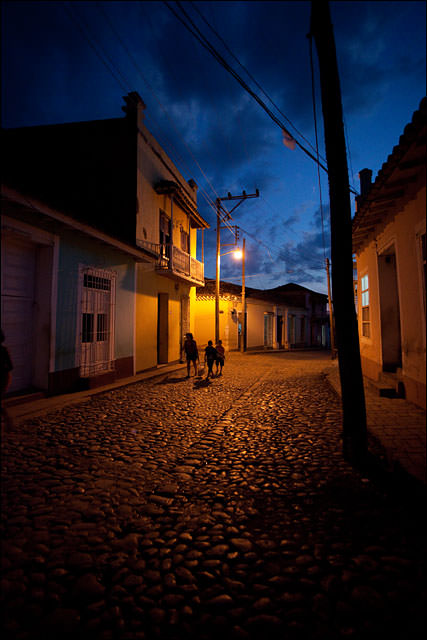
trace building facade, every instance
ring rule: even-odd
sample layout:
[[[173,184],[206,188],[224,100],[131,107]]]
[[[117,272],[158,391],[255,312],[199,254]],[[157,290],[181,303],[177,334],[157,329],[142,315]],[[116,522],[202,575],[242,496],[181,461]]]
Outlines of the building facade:
[[[426,407],[426,363],[425,359],[426,337],[426,170],[426,122],[427,101],[425,97],[372,184],[371,179],[372,171],[361,170],[361,195],[357,200],[357,209],[353,224],[353,245],[357,267],[357,303],[361,356],[363,373],[369,379],[421,406]]]
[[[1,301],[2,327],[13,363],[12,381],[9,392],[22,393],[37,390],[52,394],[77,390],[105,384],[121,377],[132,376],[135,372],[135,288],[137,263],[150,263],[154,259],[142,249],[131,246],[53,209],[37,200],[3,185],[1,195],[2,264]]]
[[[129,268],[127,288],[135,297],[131,304],[120,305],[120,317],[126,317],[134,324],[133,345],[134,360],[133,369],[137,372],[180,360],[184,333],[192,328],[192,308],[195,298],[195,285],[204,286],[203,262],[196,259],[198,231],[209,227],[197,211],[197,186],[193,180],[186,181],[144,124],[144,103],[135,91],[125,97],[125,117],[103,120],[11,129],[1,132],[5,154],[4,180],[9,187],[36,198],[80,223],[87,224],[147,256],[146,260],[136,261],[134,270]],[[98,271],[85,281],[92,282],[91,277],[106,278]]]
[[[243,333],[241,286],[221,281],[220,286],[219,313],[220,336],[227,351],[240,349],[244,340],[246,350],[271,349],[289,349],[328,346],[320,341],[313,342],[312,337],[313,320],[312,315],[313,308],[310,295],[319,296],[318,304],[323,303],[322,312],[318,311],[327,327],[328,319],[326,315],[326,297],[294,284],[293,287],[304,290],[304,296],[280,292],[281,288],[269,290],[259,290],[246,287],[246,337]],[[195,336],[202,347],[210,339],[215,340],[215,279],[206,279],[204,288],[196,288],[195,321]]]

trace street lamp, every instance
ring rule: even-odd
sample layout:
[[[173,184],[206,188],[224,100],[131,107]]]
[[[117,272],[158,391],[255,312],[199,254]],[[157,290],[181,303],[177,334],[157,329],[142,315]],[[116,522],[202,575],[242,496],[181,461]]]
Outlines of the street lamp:
[[[216,343],[218,343],[219,337],[219,306],[220,284],[220,257],[226,255],[233,254],[235,260],[242,260],[242,337],[240,349],[243,353],[246,349],[246,312],[245,289],[245,238],[243,238],[243,244],[242,249],[236,249],[230,250],[217,256],[216,294],[215,315],[215,337]]]

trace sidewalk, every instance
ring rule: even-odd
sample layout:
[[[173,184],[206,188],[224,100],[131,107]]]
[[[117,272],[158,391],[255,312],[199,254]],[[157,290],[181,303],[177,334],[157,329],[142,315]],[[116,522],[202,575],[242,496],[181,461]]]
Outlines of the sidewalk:
[[[412,476],[426,485],[426,412],[419,407],[403,399],[381,397],[375,393],[369,385],[365,384],[365,398],[367,418],[367,427],[370,434],[376,438],[385,449],[388,465],[392,468],[399,466]],[[337,361],[326,371],[328,380],[337,393],[341,396],[341,390],[338,367],[338,363]]]
[[[165,365],[153,370],[143,372],[130,377],[120,379],[110,384],[84,391],[42,398],[41,399],[19,402],[15,404],[17,398],[6,399],[5,405],[14,424],[18,425],[27,419],[32,417],[36,417],[63,407],[68,405],[72,405],[83,401],[91,396],[107,392],[113,389],[136,383],[143,380],[158,378],[163,377],[175,371],[180,371],[184,372],[186,368],[186,364],[177,363],[173,365]]]

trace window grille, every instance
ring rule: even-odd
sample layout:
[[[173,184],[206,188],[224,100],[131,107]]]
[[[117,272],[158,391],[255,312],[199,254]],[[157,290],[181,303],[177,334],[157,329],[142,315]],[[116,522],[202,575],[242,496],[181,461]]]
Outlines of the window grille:
[[[80,340],[79,350],[80,358],[80,376],[86,377],[114,369],[114,346],[115,284],[115,273],[93,268],[82,268],[81,287]]]

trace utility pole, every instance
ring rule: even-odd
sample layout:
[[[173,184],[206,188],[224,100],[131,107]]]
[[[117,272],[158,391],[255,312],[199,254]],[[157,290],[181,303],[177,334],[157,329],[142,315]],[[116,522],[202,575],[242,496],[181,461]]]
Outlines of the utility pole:
[[[220,282],[220,220],[221,202],[219,197],[216,201],[217,205],[217,215],[216,238],[216,278],[215,301],[215,344],[217,344],[219,339],[220,334],[219,325],[219,304]]]
[[[241,295],[242,301],[242,328],[241,351],[242,353],[246,351],[246,333],[247,329],[246,324],[246,308],[245,285],[245,251],[246,253],[245,244],[245,238],[243,238],[242,253],[242,297]]]
[[[330,281],[329,260],[327,257],[326,260],[327,284],[328,290],[328,301],[330,321],[330,338],[332,357],[335,358],[335,348],[334,325],[334,320],[332,303]]]
[[[353,293],[352,225],[351,218],[350,193],[343,121],[341,94],[336,55],[336,50],[328,0],[311,0],[311,34],[314,38],[318,54],[326,152],[329,184],[332,270],[332,282],[336,335],[342,396],[343,418],[343,455],[350,463],[361,464],[367,459],[367,434],[365,401],[358,332]]]
[[[232,219],[231,214],[242,202],[250,198],[259,197],[259,191],[257,188],[255,194],[247,194],[243,190],[242,195],[232,196],[230,191],[226,197],[216,199],[217,209],[217,231],[216,235],[217,239],[216,252],[216,277],[215,300],[215,340],[216,344],[220,338],[219,317],[219,306],[220,284],[220,234],[221,212],[222,210],[223,219],[228,221],[228,220]],[[220,201],[232,201],[237,200],[237,204],[229,211],[223,208]]]

